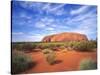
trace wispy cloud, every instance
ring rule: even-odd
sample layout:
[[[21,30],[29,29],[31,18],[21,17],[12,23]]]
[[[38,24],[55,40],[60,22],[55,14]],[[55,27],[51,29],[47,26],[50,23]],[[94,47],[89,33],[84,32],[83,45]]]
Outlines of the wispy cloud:
[[[51,11],[55,11],[63,7],[65,4],[61,4],[59,5],[58,5],[54,7],[51,9],[49,10]]]
[[[41,41],[41,39],[44,38],[42,37],[47,35],[36,34],[38,33],[35,34],[34,32],[33,34],[20,32],[13,32],[12,35],[12,40],[13,42],[20,41],[18,42],[27,41],[25,42],[30,41]]]
[[[12,32],[12,35],[21,35],[25,33],[22,32]]]
[[[53,7],[52,3],[45,3],[41,2],[43,3],[33,2],[29,1],[31,2],[24,2],[19,4],[24,8],[29,9],[33,11],[39,11],[40,14],[44,14],[41,12],[44,11],[48,14],[61,15],[68,13],[62,8],[67,4],[55,4]]]
[[[47,11],[46,9],[47,13],[49,13],[57,15],[62,15],[68,13],[66,12],[65,11],[63,8],[65,5],[66,4],[59,4],[61,5],[57,5],[53,7],[52,8],[49,4],[48,8],[49,7]]]
[[[89,35],[94,35],[95,32],[95,35],[96,35],[96,33],[97,31],[96,31],[97,30],[97,18],[96,17],[97,17],[97,14],[94,14],[93,11],[89,11],[88,13],[85,13],[85,14],[79,14],[78,16],[74,17],[68,21],[67,21],[67,24],[74,26],[73,25],[76,25],[76,28],[72,28],[71,30],[68,31],[78,32],[83,34],[86,34],[89,37],[89,39],[91,39],[89,36]],[[96,36],[95,36],[96,37]]]
[[[45,28],[46,27],[46,23],[45,25],[44,23],[40,21],[41,22],[37,22],[35,25],[36,28]]]
[[[51,27],[49,27],[44,30],[52,31],[55,29]]]
[[[74,15],[82,13],[87,11],[89,7],[90,6],[81,6],[80,8],[72,10],[70,13],[72,14],[70,15]]]

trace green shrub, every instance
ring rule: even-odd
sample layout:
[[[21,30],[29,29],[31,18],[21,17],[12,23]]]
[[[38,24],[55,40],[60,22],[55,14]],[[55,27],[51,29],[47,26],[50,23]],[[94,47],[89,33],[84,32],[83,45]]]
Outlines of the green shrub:
[[[47,62],[51,65],[55,63],[55,52],[49,49],[44,49],[43,52]]]
[[[22,52],[17,51],[13,51],[12,54],[12,68],[11,66],[12,70],[11,68],[12,72],[11,70],[12,74],[17,74],[22,72],[36,65],[36,61],[35,63],[29,56]]]
[[[45,54],[47,54],[54,52],[53,51],[49,49],[45,49],[41,51]]]
[[[55,45],[50,43],[46,43],[46,44],[43,43],[42,45],[41,43],[42,49],[49,49],[47,48],[51,49],[55,47]]]
[[[79,69],[82,70],[88,70],[97,69],[97,63],[91,59],[85,59],[81,61],[80,64]]]
[[[23,46],[23,50],[26,51],[32,51],[32,49],[33,49],[37,46],[34,44],[28,43],[24,43]]]
[[[84,41],[80,42],[76,42],[73,46],[73,50],[74,49],[78,51],[91,51],[97,46],[95,44],[90,41]]]
[[[61,45],[63,46],[60,46],[60,49],[63,49],[61,50],[65,49],[65,46]]]
[[[16,43],[12,43],[12,49],[14,50],[27,51],[34,51],[36,49],[50,49],[56,51],[61,49],[59,48],[70,48],[70,50],[83,51],[93,51],[93,49],[96,50],[97,46],[97,41],[93,40],[89,41],[75,41],[61,42],[50,42],[46,43],[42,42],[31,42],[33,43],[29,42]]]
[[[97,48],[97,41],[96,40],[92,40],[90,41],[93,48]]]
[[[12,43],[12,49],[15,50],[19,50],[19,51],[23,50],[23,44]]]
[[[35,47],[36,49],[38,44],[36,43],[31,43],[25,42],[23,43],[13,43],[12,46],[13,51],[14,50],[23,51],[27,51],[25,52],[30,51],[34,51],[35,49]]]

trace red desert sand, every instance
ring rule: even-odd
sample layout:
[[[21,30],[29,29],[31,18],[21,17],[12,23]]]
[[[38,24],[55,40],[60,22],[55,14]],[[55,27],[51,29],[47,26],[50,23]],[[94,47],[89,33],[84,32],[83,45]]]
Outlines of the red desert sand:
[[[69,51],[56,51],[55,54],[56,52],[56,56],[57,62],[55,64],[51,65],[47,62],[42,52],[33,52],[28,54],[33,58],[33,61],[34,59],[37,63],[38,64],[34,67],[24,72],[25,73],[33,73],[48,72],[53,72],[68,71],[75,71],[79,70],[79,65],[81,60],[90,58],[94,60],[95,62],[97,59],[96,54],[97,56],[96,52],[83,52]]]

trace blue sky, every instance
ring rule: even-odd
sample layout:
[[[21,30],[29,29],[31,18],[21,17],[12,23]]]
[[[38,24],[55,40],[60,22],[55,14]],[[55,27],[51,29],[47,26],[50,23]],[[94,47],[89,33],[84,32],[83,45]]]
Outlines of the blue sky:
[[[82,5],[72,4],[50,3],[39,2],[23,1],[13,1],[12,4],[12,41],[16,42],[27,41],[41,41],[43,37],[49,35],[58,33],[67,32],[75,32],[87,35],[88,39],[95,39],[97,36],[97,7],[92,5]]]

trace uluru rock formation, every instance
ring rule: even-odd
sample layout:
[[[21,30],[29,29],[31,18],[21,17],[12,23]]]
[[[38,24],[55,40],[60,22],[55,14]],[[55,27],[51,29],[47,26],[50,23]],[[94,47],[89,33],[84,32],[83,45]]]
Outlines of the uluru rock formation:
[[[42,42],[60,42],[73,41],[88,41],[88,39],[86,35],[78,33],[69,32],[65,32],[63,33],[56,34],[52,35],[46,36],[42,39]]]

